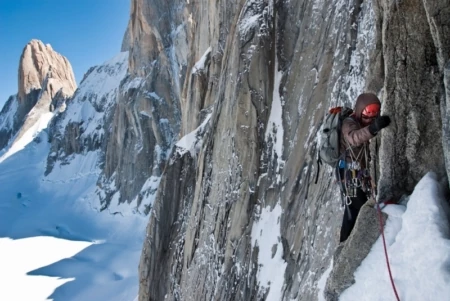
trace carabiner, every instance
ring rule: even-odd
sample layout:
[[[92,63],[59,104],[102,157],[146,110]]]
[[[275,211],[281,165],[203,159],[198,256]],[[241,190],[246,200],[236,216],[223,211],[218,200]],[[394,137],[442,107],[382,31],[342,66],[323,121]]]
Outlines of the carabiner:
[[[346,196],[346,205],[348,206],[352,204],[352,201],[350,197],[348,196]]]
[[[362,187],[362,183],[360,179],[356,178],[353,178],[352,181],[352,185],[357,188],[358,188]]]

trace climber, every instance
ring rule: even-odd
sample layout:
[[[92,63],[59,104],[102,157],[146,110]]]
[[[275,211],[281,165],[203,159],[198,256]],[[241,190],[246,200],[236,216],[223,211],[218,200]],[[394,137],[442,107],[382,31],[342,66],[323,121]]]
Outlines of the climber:
[[[345,119],[342,124],[340,148],[341,148],[341,158],[339,162],[339,170],[337,174],[343,196],[345,203],[345,209],[340,236],[340,242],[345,241],[349,236],[354,226],[361,207],[367,202],[368,198],[372,192],[372,188],[369,170],[369,140],[377,135],[378,132],[389,125],[391,121],[389,116],[380,116],[380,109],[381,105],[380,101],[376,95],[371,93],[364,93],[358,96],[355,106],[354,113]]]

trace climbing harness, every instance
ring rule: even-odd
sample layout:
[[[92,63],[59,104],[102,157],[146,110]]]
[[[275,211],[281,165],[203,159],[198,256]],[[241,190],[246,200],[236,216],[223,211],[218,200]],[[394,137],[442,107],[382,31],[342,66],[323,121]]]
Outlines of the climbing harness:
[[[367,168],[363,168],[359,162],[361,161],[363,154],[365,159],[365,166],[368,166],[368,157],[367,146],[366,142],[356,155],[349,143],[345,140],[347,146],[346,150],[341,157],[338,163],[336,172],[341,186],[342,206],[345,206],[350,220],[352,219],[349,206],[352,204],[352,198],[358,197],[358,190],[362,190],[365,194],[370,194],[371,190],[371,181],[370,174]]]

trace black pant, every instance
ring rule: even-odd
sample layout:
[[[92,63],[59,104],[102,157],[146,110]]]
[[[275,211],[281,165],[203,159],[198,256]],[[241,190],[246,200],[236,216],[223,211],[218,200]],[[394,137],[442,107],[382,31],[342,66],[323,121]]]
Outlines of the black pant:
[[[358,188],[356,197],[351,197],[351,205],[345,205],[345,210],[341,229],[340,238],[340,242],[345,241],[349,237],[352,230],[355,224],[357,217],[362,206],[367,202],[368,198],[366,194],[362,189]]]

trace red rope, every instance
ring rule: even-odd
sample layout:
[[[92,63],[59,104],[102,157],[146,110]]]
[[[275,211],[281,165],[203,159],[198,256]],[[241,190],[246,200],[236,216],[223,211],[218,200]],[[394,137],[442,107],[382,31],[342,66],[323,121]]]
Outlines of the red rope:
[[[384,232],[384,228],[383,223],[381,209],[378,203],[377,202],[377,206],[380,225],[380,230],[382,237],[385,255],[386,261],[387,266],[391,283],[392,287],[396,297],[397,301],[400,301],[393,278],[390,266],[387,250]]]

